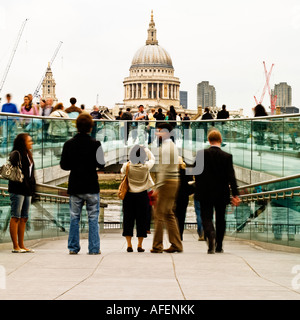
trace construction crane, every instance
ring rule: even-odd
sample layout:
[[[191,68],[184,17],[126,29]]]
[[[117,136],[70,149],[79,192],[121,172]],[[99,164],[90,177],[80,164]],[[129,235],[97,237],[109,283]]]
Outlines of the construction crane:
[[[267,71],[265,61],[263,61],[264,68],[266,80],[265,86],[264,86],[260,100],[258,101],[256,97],[254,95],[254,97],[256,104],[257,106],[257,104],[261,104],[264,98],[267,86],[269,89],[269,95],[270,93],[270,88],[269,84],[270,78],[274,65],[273,63],[270,69],[269,74]]]
[[[37,87],[34,92],[33,97],[33,98],[41,96],[39,94],[39,92],[41,87],[47,71],[47,68],[43,75]],[[61,41],[60,40],[58,47],[56,49],[50,62],[49,63],[50,68],[52,64],[55,59],[60,48],[63,42]]]
[[[17,39],[14,46],[12,53],[7,66],[0,84],[0,95],[2,90],[6,79],[10,68],[14,57],[23,32],[26,24],[28,20],[27,18],[22,24],[21,28],[18,34]],[[1,102],[1,96],[0,98],[0,104]]]

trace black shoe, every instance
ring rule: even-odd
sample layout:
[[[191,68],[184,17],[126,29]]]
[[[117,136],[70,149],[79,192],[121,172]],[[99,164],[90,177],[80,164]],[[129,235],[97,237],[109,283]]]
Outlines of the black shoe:
[[[146,250],[141,247],[137,247],[137,251],[140,252],[144,252]]]
[[[127,252],[133,252],[133,248],[131,247],[127,247]]]
[[[208,254],[215,254],[215,251],[211,249],[212,250],[208,250],[207,253]]]
[[[167,249],[162,250],[165,252],[169,253],[182,252],[183,250],[176,249],[172,247],[171,247]]]
[[[222,249],[216,248],[215,252],[218,253],[224,253],[224,250],[221,248]]]

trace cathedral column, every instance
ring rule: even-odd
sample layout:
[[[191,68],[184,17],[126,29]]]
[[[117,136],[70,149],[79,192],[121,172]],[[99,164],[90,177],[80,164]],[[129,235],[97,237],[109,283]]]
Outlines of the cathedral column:
[[[152,88],[151,99],[153,99],[154,95],[154,84],[152,82]]]

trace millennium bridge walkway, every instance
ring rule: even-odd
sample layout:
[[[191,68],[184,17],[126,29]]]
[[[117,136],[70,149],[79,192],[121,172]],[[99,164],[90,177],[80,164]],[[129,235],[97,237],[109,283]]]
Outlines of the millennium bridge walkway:
[[[81,226],[82,238],[81,243],[82,249],[77,256],[68,255],[67,240],[69,222],[68,211],[68,196],[65,188],[57,187],[68,177],[58,168],[62,144],[75,133],[74,121],[41,117],[32,117],[1,113],[1,128],[0,165],[6,162],[14,137],[21,132],[29,132],[35,141],[33,153],[37,169],[38,191],[38,201],[33,204],[25,239],[27,245],[35,249],[35,253],[12,254],[8,227],[10,214],[10,207],[6,180],[0,180],[0,300],[23,299],[67,300],[75,299],[134,300],[271,299],[289,299],[298,300],[300,296],[300,176],[299,172],[300,150],[300,115],[290,115],[261,118],[214,121],[193,121],[179,124],[175,133],[175,141],[185,162],[190,166],[197,150],[208,146],[204,139],[210,127],[214,126],[223,133],[223,150],[232,153],[240,190],[242,204],[237,208],[228,207],[226,236],[223,254],[207,255],[206,242],[198,241],[195,220],[187,221],[183,239],[184,252],[174,254],[150,254],[153,231],[144,242],[145,253],[127,253],[125,239],[121,236],[122,218],[119,205],[115,215],[106,215],[115,209],[101,193],[100,231],[102,255],[93,256],[87,255],[87,222],[84,213]],[[101,141],[105,154],[106,172],[118,172],[121,162],[127,159],[129,147],[137,142],[147,145],[148,137],[144,132],[148,124],[132,123],[128,141],[124,143],[126,123],[119,121],[95,121],[94,136]],[[68,133],[59,139],[54,137],[45,139],[50,121],[67,121]],[[149,148],[155,153],[156,143],[155,138]],[[165,246],[169,247],[166,235]]]

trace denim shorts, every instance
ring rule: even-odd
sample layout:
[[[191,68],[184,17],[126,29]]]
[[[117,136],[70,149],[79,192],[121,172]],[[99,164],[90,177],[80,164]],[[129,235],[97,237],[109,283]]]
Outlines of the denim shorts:
[[[10,192],[11,208],[11,217],[20,218],[28,218],[30,205],[31,203],[31,196],[27,196],[11,193]]]

